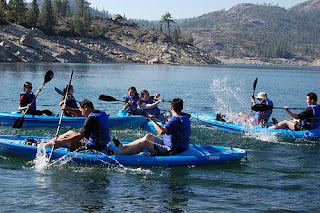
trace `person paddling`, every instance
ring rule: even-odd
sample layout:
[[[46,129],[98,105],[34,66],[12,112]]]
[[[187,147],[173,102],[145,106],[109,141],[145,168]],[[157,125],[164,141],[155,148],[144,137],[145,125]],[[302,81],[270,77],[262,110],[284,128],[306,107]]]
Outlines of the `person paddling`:
[[[273,126],[269,127],[269,129],[279,129],[288,128],[295,131],[306,130],[314,129],[320,126],[320,105],[317,105],[317,95],[313,92],[311,92],[307,94],[306,100],[308,107],[298,114],[293,113],[289,110],[287,106],[284,107],[285,111],[294,119],[292,120],[284,120],[278,123]]]
[[[66,104],[63,108],[64,100],[64,96],[61,100],[59,104],[62,108],[64,111],[64,115],[68,117],[73,117],[80,116],[78,117],[82,116],[81,112],[80,111],[76,100],[74,96],[73,97],[74,91],[74,87],[71,85],[66,85],[63,90],[64,95],[65,94],[67,90],[68,86],[69,86],[67,99]]]
[[[125,145],[122,145],[118,139],[114,137],[113,141],[115,144],[121,151],[116,152],[113,154],[120,155],[130,155],[137,154],[143,150],[143,149],[147,149],[150,153],[152,155],[162,156],[179,154],[189,148],[189,144],[191,129],[189,117],[182,113],[183,105],[183,99],[176,98],[172,100],[170,109],[172,114],[172,117],[165,126],[160,126],[155,120],[154,116],[150,115],[149,117],[153,124],[156,130],[160,134],[164,134],[164,138],[162,139],[155,136],[151,134],[148,134],[142,138]]]
[[[139,101],[138,100],[138,105],[139,109],[144,110],[147,116],[148,115],[154,115],[156,119],[162,122],[163,122],[167,121],[166,117],[163,114],[162,115],[160,110],[157,105],[165,101],[163,99],[157,100],[160,96],[159,92],[152,96],[150,96],[148,91],[146,90],[142,90],[141,93]]]
[[[105,150],[107,145],[110,140],[109,120],[109,116],[105,112],[101,111],[95,109],[92,102],[86,99],[80,103],[79,111],[81,111],[82,115],[86,117],[84,124],[80,130],[80,132],[76,132],[71,130],[59,136],[58,138],[50,140],[44,143],[45,146],[53,146],[56,148],[60,147],[64,145],[68,146],[70,149],[70,151],[74,151],[80,147],[84,146],[89,149],[94,149],[100,151]]]
[[[126,94],[123,98],[124,102],[123,109],[124,110],[128,111],[126,112],[133,115],[141,115],[143,112],[139,109],[138,108],[139,94],[138,96],[137,89],[133,86],[128,89],[128,94]]]
[[[34,100],[37,95],[41,90],[41,88],[39,88],[35,95],[32,91],[32,87],[33,89],[32,83],[28,82],[25,82],[23,86],[23,93],[20,94],[20,98],[18,108],[19,111],[23,111],[27,110],[26,113],[27,114],[36,115],[40,115],[57,116],[52,111],[48,110],[37,110],[36,104],[36,100]]]
[[[268,99],[267,95],[265,92],[262,92],[258,93],[257,98],[258,103],[255,102],[255,98],[254,95],[251,99],[252,104],[251,109],[251,110],[256,112],[255,113],[251,115],[241,112],[237,115],[241,120],[243,122],[248,122],[248,121],[254,125],[258,125],[259,124],[262,126],[266,126],[267,123],[272,113],[273,103],[270,99]],[[227,123],[232,123],[232,120],[227,120]]]

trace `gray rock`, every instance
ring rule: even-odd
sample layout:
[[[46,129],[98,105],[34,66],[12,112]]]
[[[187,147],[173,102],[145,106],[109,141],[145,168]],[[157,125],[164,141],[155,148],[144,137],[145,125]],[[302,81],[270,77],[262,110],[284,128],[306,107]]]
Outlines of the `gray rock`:
[[[24,46],[30,47],[36,49],[34,48],[38,48],[39,45],[37,41],[30,36],[26,35],[24,35],[20,38],[19,43],[20,44]]]
[[[112,20],[123,20],[123,17],[121,15],[117,14],[113,14],[112,16]]]

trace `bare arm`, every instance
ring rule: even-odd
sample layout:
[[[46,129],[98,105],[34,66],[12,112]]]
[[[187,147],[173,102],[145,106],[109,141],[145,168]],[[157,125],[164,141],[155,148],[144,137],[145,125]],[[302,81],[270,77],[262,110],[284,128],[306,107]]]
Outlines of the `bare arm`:
[[[145,109],[149,109],[154,107],[158,105],[158,104],[163,102],[163,100],[161,99],[151,104],[147,104],[145,107]]]
[[[80,108],[72,108],[65,106],[67,105],[62,105],[62,107],[61,107],[63,111],[66,111],[71,113],[79,117],[83,115],[82,114],[80,110],[78,109]]]
[[[284,108],[289,115],[293,118],[295,119],[299,119],[298,114],[292,113],[288,108],[288,106],[285,106]]]
[[[161,126],[155,121],[155,117],[152,115],[151,115],[147,118],[149,118],[156,130],[159,134],[165,134],[167,133],[167,129],[163,126]]]

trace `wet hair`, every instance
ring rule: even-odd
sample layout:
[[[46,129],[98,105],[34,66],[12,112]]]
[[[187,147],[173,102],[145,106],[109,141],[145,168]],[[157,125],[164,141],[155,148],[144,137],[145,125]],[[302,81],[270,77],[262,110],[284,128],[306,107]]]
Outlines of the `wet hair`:
[[[311,92],[307,94],[308,97],[316,103],[317,103],[317,95],[313,92]]]
[[[33,85],[32,84],[31,82],[25,82],[23,86],[23,90],[25,93],[26,88]]]
[[[174,111],[179,112],[181,112],[183,109],[183,100],[179,98],[176,98],[172,100],[171,105]]]
[[[66,85],[63,89],[63,91],[66,95],[66,90],[67,92],[68,85]],[[73,87],[70,83],[70,85],[68,91],[70,91]]]
[[[80,107],[82,108],[86,107],[86,106],[91,108],[94,109],[94,108],[93,104],[90,100],[86,99],[84,100],[80,103]]]

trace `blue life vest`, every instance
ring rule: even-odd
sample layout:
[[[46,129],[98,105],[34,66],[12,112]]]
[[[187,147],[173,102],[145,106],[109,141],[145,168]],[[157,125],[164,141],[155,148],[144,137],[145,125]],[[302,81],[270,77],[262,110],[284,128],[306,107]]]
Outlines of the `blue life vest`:
[[[158,115],[160,114],[160,110],[156,105],[155,107],[147,109],[144,109],[144,110],[147,114],[148,115]],[[154,102],[154,96],[151,96],[150,98],[149,96],[149,100],[141,100],[141,103],[146,104],[153,104]]]
[[[109,119],[108,115],[104,112],[100,111],[101,112],[95,113],[93,112],[89,114],[88,118],[91,117],[95,117],[98,119],[99,125],[99,130],[95,130],[97,131],[92,133],[91,134],[89,139],[85,139],[85,143],[91,146],[105,146],[109,143],[110,139],[109,120]]]
[[[66,105],[71,108],[78,108],[77,102],[75,98],[74,97],[73,95],[71,98],[66,101]]]
[[[256,112],[253,118],[258,121],[258,123],[266,124],[268,121],[272,113],[272,108],[271,110],[261,111]],[[271,100],[267,99],[264,99],[260,102],[265,102],[265,106],[266,105],[273,107],[273,102]]]
[[[190,121],[188,117],[184,115],[179,115],[172,117],[170,121],[169,122],[169,124],[172,119],[176,120],[173,122],[175,123],[174,130],[171,135],[165,134],[164,137],[163,141],[164,145],[171,147],[172,153],[173,154],[178,154],[185,150],[189,148],[190,135],[191,131]]]
[[[134,104],[129,104],[128,106],[128,110],[133,110],[137,109],[138,105],[137,103],[139,99],[137,96],[134,96],[133,98],[127,94],[127,95],[124,96],[123,99],[125,102],[130,101],[134,102],[132,103]]]
[[[303,119],[301,124],[304,128],[309,120],[309,123],[311,127],[311,129],[312,129],[316,128],[320,126],[320,105],[309,105],[313,110],[313,118],[309,119]],[[311,119],[311,123],[310,121]]]
[[[20,98],[23,94],[26,98],[27,96],[28,102],[26,103],[22,106],[20,107],[24,107],[31,103],[32,103],[29,109],[28,110],[29,113],[36,112],[36,102],[35,95],[32,93],[30,94],[26,92],[24,92],[20,94]]]

